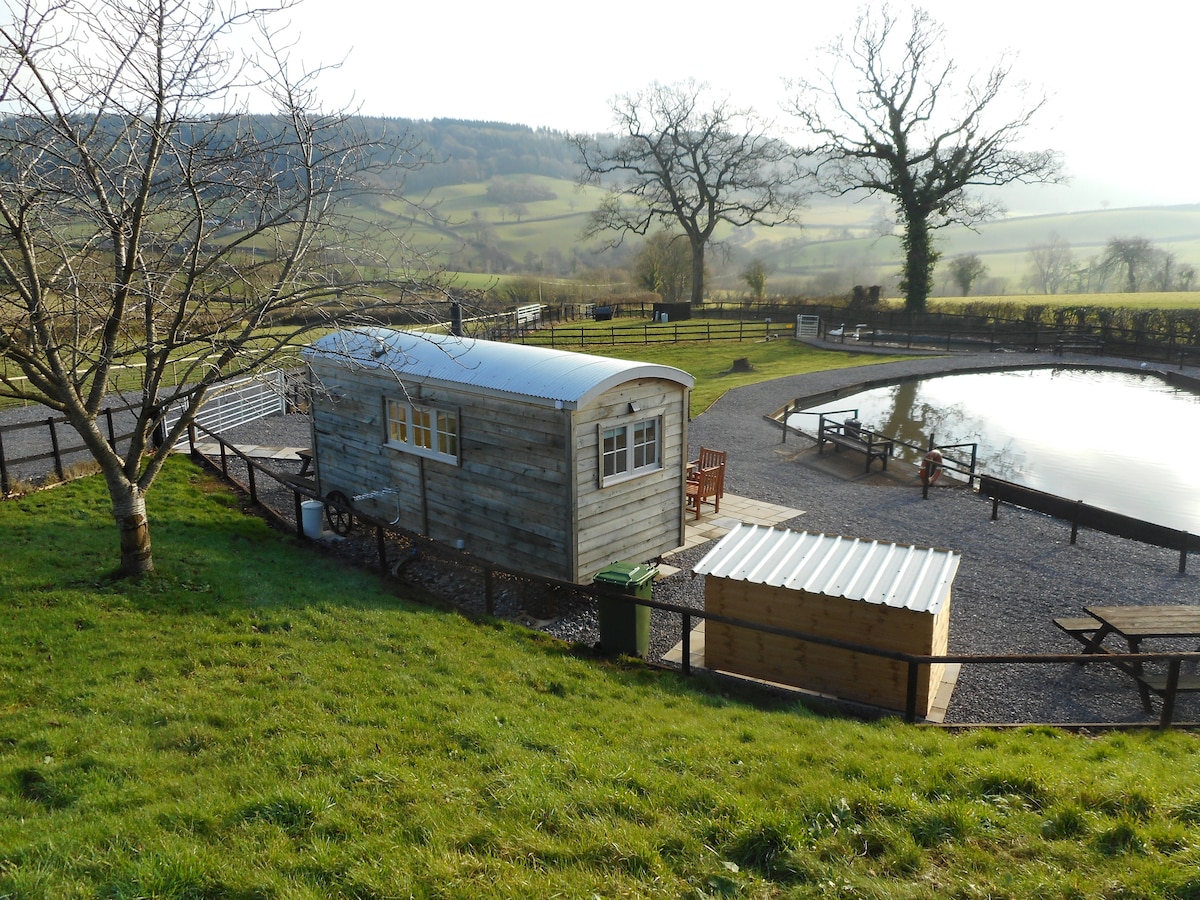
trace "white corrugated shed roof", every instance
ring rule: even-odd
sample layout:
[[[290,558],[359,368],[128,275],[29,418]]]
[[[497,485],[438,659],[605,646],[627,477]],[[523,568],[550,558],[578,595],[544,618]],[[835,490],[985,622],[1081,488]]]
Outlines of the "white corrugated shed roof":
[[[946,601],[961,558],[959,552],[739,523],[692,569],[696,573],[848,599],[937,614]]]
[[[433,380],[471,386],[486,391],[553,402],[571,408],[584,404],[589,398],[625,381],[641,378],[664,378],[690,389],[695,382],[690,374],[673,367],[622,360],[602,356],[470,338],[430,334],[383,328],[366,328],[335,332],[319,339],[304,351],[307,357],[321,356],[342,361],[347,365],[379,368],[413,381]]]

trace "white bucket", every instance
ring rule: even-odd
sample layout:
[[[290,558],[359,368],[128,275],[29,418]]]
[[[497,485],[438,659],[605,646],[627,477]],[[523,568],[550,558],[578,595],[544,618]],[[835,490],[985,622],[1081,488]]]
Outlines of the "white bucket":
[[[313,539],[319,539],[323,531],[322,520],[324,509],[324,502],[317,500],[304,500],[301,504],[302,527],[305,537]]]

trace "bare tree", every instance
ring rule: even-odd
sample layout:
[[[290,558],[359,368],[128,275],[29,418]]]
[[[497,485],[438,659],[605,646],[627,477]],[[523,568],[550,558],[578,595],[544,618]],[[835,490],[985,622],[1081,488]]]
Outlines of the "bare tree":
[[[1070,244],[1056,232],[1052,232],[1045,242],[1035,243],[1029,246],[1031,268],[1031,282],[1046,294],[1056,294],[1065,287],[1075,270],[1075,259]]]
[[[692,253],[691,301],[699,303],[704,297],[705,252],[718,225],[744,226],[753,223],[771,226],[794,221],[803,198],[792,148],[767,134],[768,123],[759,120],[752,110],[735,108],[726,100],[710,100],[707,85],[691,81],[670,85],[654,84],[640,92],[618,98],[612,106],[618,133],[615,138],[571,134],[582,168],[580,182],[612,188],[591,218],[585,234],[588,238],[610,231],[616,233],[607,246],[618,246],[627,233],[645,235],[656,222],[681,227]]]
[[[420,161],[403,136],[376,143],[357,133],[351,116],[320,114],[313,99],[315,70],[293,76],[271,17],[291,5],[288,0],[266,9],[228,0],[20,0],[8,6],[0,35],[0,185],[0,395],[43,404],[67,417],[104,473],[119,530],[121,573],[138,575],[154,568],[145,500],[166,458],[203,401],[229,379],[295,358],[291,348],[316,328],[375,319],[381,310],[425,294],[422,282],[390,270],[391,257],[413,262],[397,235],[385,233],[378,217],[357,221],[350,201],[370,194],[382,169]],[[105,405],[129,403],[137,423],[126,445],[112,446],[96,422]],[[162,441],[151,440],[170,407],[181,415]],[[251,102],[269,107],[269,114],[248,115]],[[116,376],[136,371],[135,387]]]
[[[808,151],[820,188],[837,197],[859,192],[890,197],[904,229],[902,240],[905,257],[902,284],[908,310],[924,309],[938,255],[933,245],[933,231],[954,224],[973,225],[1000,213],[999,204],[972,193],[974,188],[1020,183],[1054,182],[1060,179],[1060,159],[1053,151],[1023,152],[1014,147],[1046,99],[1034,97],[1014,113],[1004,100],[1011,67],[1002,59],[983,79],[956,83],[957,66],[943,56],[944,29],[920,9],[914,9],[907,34],[901,33],[894,13],[886,6],[877,14],[863,12],[850,39],[838,38],[828,49],[830,64],[818,82],[792,81],[793,96],[788,106],[814,139]],[[851,70],[843,80],[842,64]],[[990,121],[999,109],[999,121]]]

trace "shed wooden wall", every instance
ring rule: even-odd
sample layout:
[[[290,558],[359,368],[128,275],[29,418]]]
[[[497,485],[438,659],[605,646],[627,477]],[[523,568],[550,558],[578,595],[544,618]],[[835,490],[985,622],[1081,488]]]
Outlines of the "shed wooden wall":
[[[759,623],[888,650],[918,654],[939,655],[947,653],[950,599],[948,595],[938,615],[910,610],[710,576],[705,581],[705,610]],[[903,711],[906,705],[908,664],[863,653],[854,652],[709,621],[705,627],[705,666],[784,684],[883,708]],[[917,714],[926,716],[944,674],[944,665],[922,666],[918,685]]]
[[[575,506],[578,523],[578,556],[580,572],[589,576],[615,561],[643,562],[684,545],[685,471],[687,448],[687,391],[676,383],[656,379],[632,380],[603,394],[598,400],[575,414]],[[600,488],[600,428],[644,420],[657,414],[662,416],[662,470]],[[628,412],[631,401],[639,408],[635,413]]]
[[[686,389],[666,380],[633,381],[608,392],[585,410],[571,411],[489,394],[469,393],[454,385],[408,386],[411,400],[459,411],[460,465],[429,459],[385,446],[384,396],[403,398],[405,392],[390,373],[315,360],[311,370],[325,391],[316,391],[312,410],[319,487],[323,495],[337,489],[351,497],[383,488],[398,488],[399,526],[451,544],[461,538],[468,550],[486,560],[531,573],[585,584],[605,565],[617,559],[644,561],[683,544],[683,487],[686,446]],[[663,415],[664,466],[661,472],[602,489],[599,485],[599,423],[643,419],[656,414]],[[390,496],[377,501],[356,501],[361,510],[389,521],[397,514],[397,499]],[[631,400],[641,406],[637,414],[627,414]]]

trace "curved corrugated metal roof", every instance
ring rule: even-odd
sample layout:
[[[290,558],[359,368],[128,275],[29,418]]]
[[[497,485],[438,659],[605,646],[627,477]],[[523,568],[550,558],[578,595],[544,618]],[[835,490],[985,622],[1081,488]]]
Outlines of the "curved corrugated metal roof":
[[[692,569],[696,573],[824,595],[938,614],[947,598],[961,558],[959,552],[739,523]]]
[[[383,328],[365,328],[335,332],[319,339],[304,351],[306,356],[340,360],[349,365],[384,369],[408,380],[433,380],[471,386],[482,390],[550,401],[571,407],[585,404],[591,397],[623,382],[640,378],[661,378],[692,388],[694,380],[690,374],[673,367],[615,359],[609,357],[463,337],[429,334]]]

